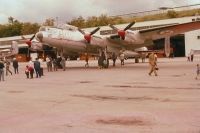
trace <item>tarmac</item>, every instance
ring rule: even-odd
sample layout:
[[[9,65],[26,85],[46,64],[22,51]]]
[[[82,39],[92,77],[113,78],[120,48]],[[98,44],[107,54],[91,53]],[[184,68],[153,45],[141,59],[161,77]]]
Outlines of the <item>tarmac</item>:
[[[41,78],[27,79],[24,72],[26,63],[20,63],[20,73],[6,76],[4,82],[0,82],[0,133],[200,133],[200,80],[195,80],[196,72],[196,64],[200,62],[200,59],[195,59],[194,62],[187,62],[187,58],[175,58],[171,59],[165,58],[158,58],[158,64],[159,68],[158,72],[158,76],[148,76],[149,66],[148,62],[144,63],[134,63],[134,60],[125,60],[125,66],[121,67],[118,59],[117,66],[106,69],[99,69],[97,66],[97,61],[89,61],[90,67],[85,69],[85,61],[66,61],[67,70],[64,71],[60,69],[56,72],[48,72],[44,67],[44,74]],[[46,66],[44,61],[43,67]]]

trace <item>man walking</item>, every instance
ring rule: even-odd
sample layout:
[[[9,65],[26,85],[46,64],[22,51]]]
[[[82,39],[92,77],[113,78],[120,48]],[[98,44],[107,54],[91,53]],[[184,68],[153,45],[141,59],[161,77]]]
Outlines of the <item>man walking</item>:
[[[150,69],[149,75],[151,76],[151,75],[153,71],[156,77],[157,75],[156,69],[157,65],[157,56],[154,52],[150,54],[149,57],[149,63],[151,68]]]

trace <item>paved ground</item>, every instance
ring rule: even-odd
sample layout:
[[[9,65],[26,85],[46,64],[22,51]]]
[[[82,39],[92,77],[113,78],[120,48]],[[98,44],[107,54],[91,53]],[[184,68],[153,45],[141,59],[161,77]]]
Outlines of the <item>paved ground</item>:
[[[25,63],[20,63],[20,74],[11,76],[7,76],[5,82],[0,82],[0,133],[134,133],[200,133],[200,80],[195,80],[196,65],[200,60],[193,62],[186,62],[186,58],[176,58],[174,59],[159,59],[159,65],[160,69],[158,73],[158,77],[148,75],[149,68],[147,63],[142,63],[136,64],[131,62],[132,60],[127,61],[124,67],[117,66],[117,68],[99,69],[95,67],[97,62],[91,61],[91,68],[84,68],[84,62],[80,61],[73,61],[67,62],[67,71],[49,72],[45,70],[45,76],[39,79],[26,79],[24,73]]]

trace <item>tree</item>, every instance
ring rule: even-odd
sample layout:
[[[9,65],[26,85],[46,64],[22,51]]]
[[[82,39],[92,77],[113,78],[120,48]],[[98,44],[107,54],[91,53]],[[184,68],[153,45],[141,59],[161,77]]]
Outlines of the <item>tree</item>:
[[[27,23],[23,23],[21,31],[22,36],[23,35],[34,34],[39,30],[40,26],[38,23],[34,23],[32,24],[29,22],[25,22]]]
[[[9,18],[8,16],[8,22],[9,24],[13,24],[14,23],[14,19],[11,15]]]
[[[79,18],[75,18],[70,22],[69,23],[69,24],[80,28],[84,28],[85,26],[85,19],[81,16],[77,17]]]
[[[54,26],[55,24],[55,20],[52,18],[48,18],[48,20],[47,18],[43,24],[45,26]]]
[[[90,17],[88,17],[88,20],[87,18],[85,26],[88,27],[97,27],[98,25],[98,18],[94,16]]]
[[[98,17],[98,25],[100,26],[104,26],[110,24],[112,22],[110,18],[106,15],[102,14],[102,15]]]
[[[178,17],[178,13],[177,12],[173,10],[169,10],[167,13],[167,16],[171,18],[175,18]]]

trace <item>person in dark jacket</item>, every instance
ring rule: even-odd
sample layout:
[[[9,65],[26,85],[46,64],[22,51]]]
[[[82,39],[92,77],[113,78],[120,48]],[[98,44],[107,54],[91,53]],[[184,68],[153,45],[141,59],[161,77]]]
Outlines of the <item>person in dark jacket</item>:
[[[34,62],[34,67],[36,75],[36,78],[41,77],[41,75],[40,68],[41,70],[40,61],[39,63],[38,58],[36,58],[36,60]]]
[[[0,81],[4,81],[4,66],[5,68],[3,60],[1,58],[0,63]]]
[[[15,57],[13,60],[13,66],[15,74],[16,74],[20,73],[18,71],[18,65],[19,67],[18,62]]]

